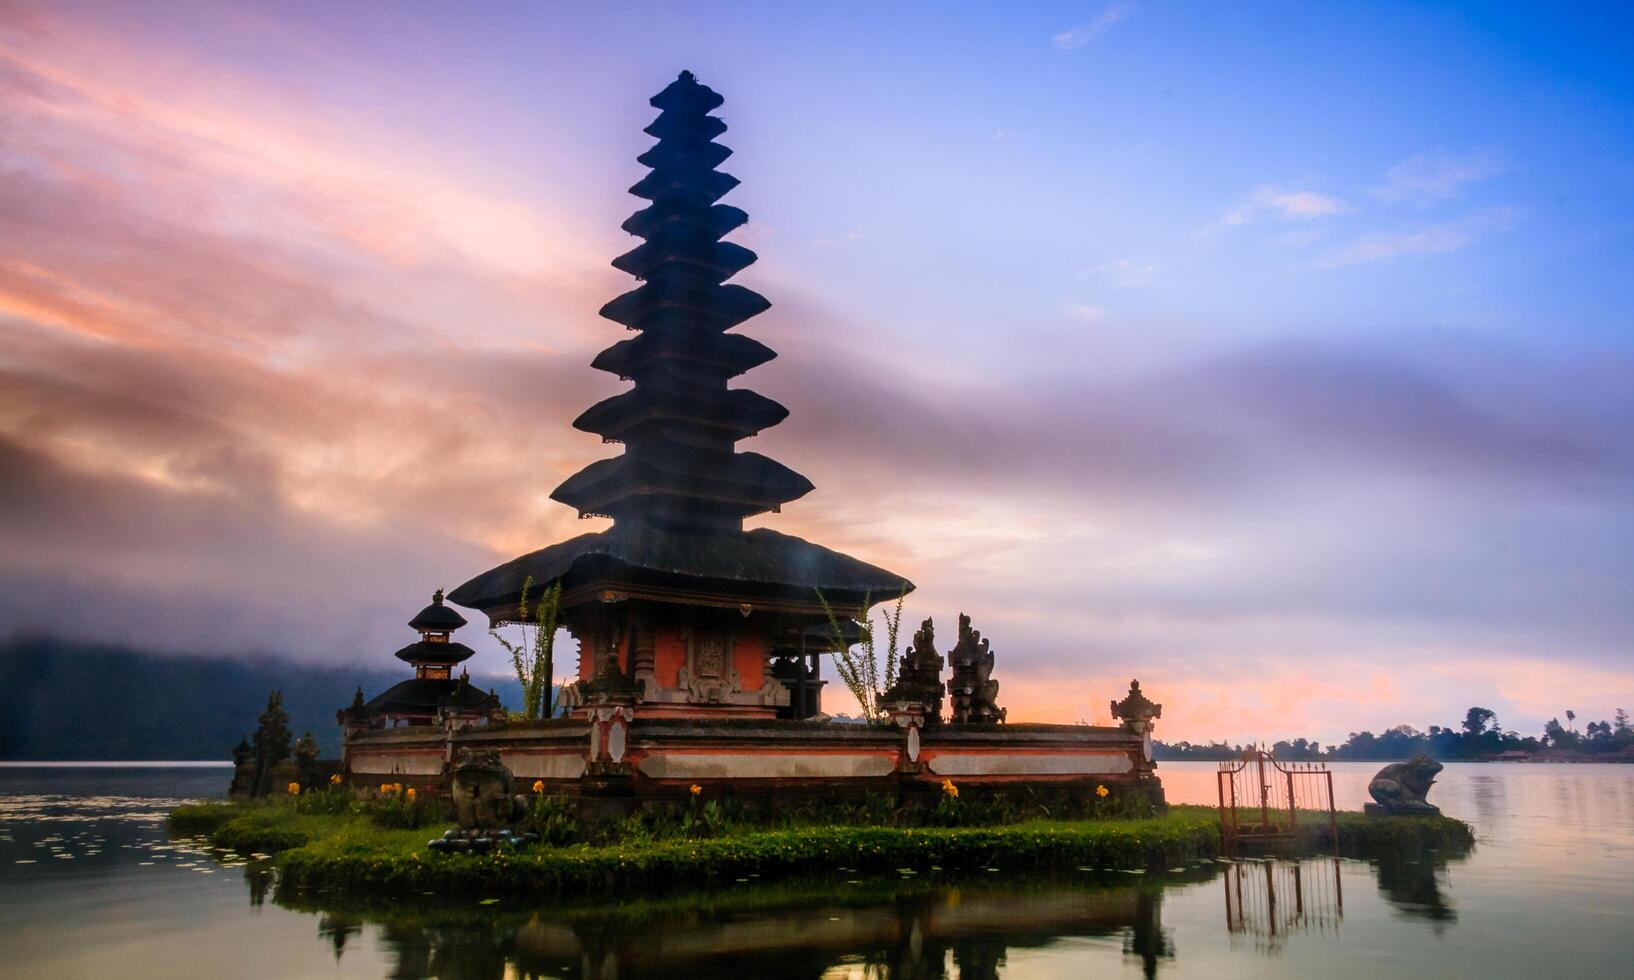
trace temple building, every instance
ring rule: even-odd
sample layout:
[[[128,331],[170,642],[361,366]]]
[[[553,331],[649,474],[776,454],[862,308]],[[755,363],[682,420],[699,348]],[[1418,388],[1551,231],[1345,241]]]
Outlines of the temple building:
[[[749,219],[742,210],[720,201],[739,181],[717,169],[732,152],[720,143],[722,97],[684,72],[650,101],[659,115],[644,131],[657,141],[637,159],[650,171],[629,190],[646,203],[622,224],[640,243],[611,263],[639,282],[599,311],[633,333],[595,356],[591,366],[628,382],[630,387],[584,410],[573,426],[620,447],[617,455],[589,463],[551,494],[585,518],[611,519],[610,527],[542,548],[475,576],[447,596],[499,626],[518,621],[525,591],[559,585],[558,621],[579,643],[577,675],[562,693],[567,716],[530,721],[509,719],[449,672],[472,652],[449,637],[466,620],[437,599],[411,623],[423,638],[397,655],[415,666],[416,677],[344,712],[346,772],[363,783],[383,773],[445,780],[459,752],[495,752],[517,778],[572,796],[630,800],[684,794],[697,783],[739,792],[935,790],[945,780],[1063,784],[1081,789],[1112,782],[1161,799],[1146,740],[1157,706],[1130,700],[1121,726],[1017,724],[998,706],[993,651],[965,616],[944,662],[927,619],[903,659],[896,684],[878,696],[889,723],[845,724],[829,720],[821,710],[823,659],[861,639],[869,605],[911,592],[905,576],[770,528],[744,529],[745,519],[777,511],[814,489],[799,472],[737,444],[784,420],[785,407],[732,381],[777,355],[737,329],[771,304],[732,278],[756,261],[754,252],[722,239]]]
[[[818,545],[768,529],[743,530],[744,518],[779,509],[814,488],[806,478],[779,462],[735,445],[786,418],[785,407],[749,389],[729,387],[731,380],[777,356],[767,346],[731,330],[771,306],[764,296],[726,281],[757,260],[753,251],[720,239],[749,220],[743,210],[718,202],[739,181],[716,169],[732,152],[714,140],[727,126],[712,114],[723,98],[685,72],[650,101],[660,114],[646,130],[658,143],[637,159],[652,171],[629,191],[647,202],[622,228],[643,241],[611,263],[641,283],[602,307],[600,314],[636,333],[604,350],[591,365],[633,383],[629,389],[590,407],[572,424],[622,447],[621,455],[591,463],[557,487],[551,496],[587,517],[610,517],[614,525],[515,559],[472,579],[450,593],[452,602],[481,611],[494,625],[516,619],[524,583],[562,582],[561,621],[580,644],[579,685],[568,690],[568,704],[587,711],[586,691],[614,692],[623,684],[639,695],[644,715],[769,718],[787,710],[799,677],[786,668],[793,685],[772,676],[771,661],[799,656],[803,638],[829,635],[818,591],[836,608],[859,611],[865,597],[893,597],[913,587],[902,576]],[[801,690],[813,693],[800,716],[813,715],[820,682],[813,676]]]
[[[475,654],[470,647],[451,639],[452,633],[468,623],[459,612],[444,604],[444,593],[437,589],[430,604],[413,617],[407,625],[420,633],[420,639],[397,651],[394,656],[415,668],[414,678],[403,680],[366,703],[359,689],[352,705],[340,712],[339,721],[346,731],[387,727],[485,721],[504,711],[497,696],[476,687],[464,672],[456,679],[451,670]]]

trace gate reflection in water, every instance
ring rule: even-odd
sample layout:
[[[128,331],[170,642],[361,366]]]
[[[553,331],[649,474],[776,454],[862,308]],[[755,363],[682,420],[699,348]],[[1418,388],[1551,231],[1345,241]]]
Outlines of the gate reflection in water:
[[[1319,859],[1299,862],[1269,860],[1237,862],[1226,866],[1223,877],[1227,929],[1235,939],[1252,936],[1263,951],[1276,952],[1293,933],[1312,931],[1323,933],[1336,932],[1343,915],[1343,895],[1340,859]]]

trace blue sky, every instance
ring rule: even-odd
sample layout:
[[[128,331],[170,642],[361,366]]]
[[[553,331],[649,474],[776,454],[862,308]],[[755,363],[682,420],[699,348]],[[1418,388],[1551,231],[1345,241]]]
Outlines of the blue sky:
[[[145,636],[161,648],[383,662],[424,593],[586,527],[546,498],[559,479],[605,452],[567,422],[618,386],[586,366],[618,333],[593,313],[628,282],[605,263],[624,249],[650,95],[685,67],[724,95],[734,202],[753,219],[737,237],[762,259],[739,277],[775,304],[743,329],[782,355],[742,380],[794,412],[753,446],[808,474],[820,489],[768,522],[908,573],[920,586],[908,615],[950,621],[962,609],[995,641],[1008,698],[1029,718],[1092,718],[1133,672],[1173,710],[1170,737],[1341,736],[1355,727],[1454,721],[1474,702],[1525,732],[1567,708],[1597,719],[1634,698],[1634,118],[1627,7],[1349,4],[58,4],[8,3],[1,32],[0,447],[16,477],[0,511],[2,612],[21,629],[97,637]],[[504,669],[490,646],[478,668]]]

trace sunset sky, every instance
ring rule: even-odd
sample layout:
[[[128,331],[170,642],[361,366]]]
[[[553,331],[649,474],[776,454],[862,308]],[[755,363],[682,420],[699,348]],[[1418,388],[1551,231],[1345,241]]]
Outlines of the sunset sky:
[[[762,257],[737,279],[774,303],[741,329],[781,355],[738,381],[789,406],[791,419],[745,445],[800,470],[818,489],[763,523],[904,573],[917,582],[904,621],[969,613],[992,642],[1011,719],[1099,722],[1133,675],[1165,709],[1160,738],[1342,737],[1357,728],[1456,722],[1475,703],[1526,734],[1571,707],[1582,722],[1634,704],[1634,66],[1634,7],[1266,3],[840,4],[0,3],[0,627],[176,651],[388,666],[429,594],[519,553],[601,526],[547,499],[563,477],[613,450],[568,423],[621,385],[587,363],[625,333],[595,310],[632,283],[615,269],[655,93],[684,68],[724,95],[734,203],[752,218],[733,238]],[[475,674],[506,669],[496,646],[471,626]]]

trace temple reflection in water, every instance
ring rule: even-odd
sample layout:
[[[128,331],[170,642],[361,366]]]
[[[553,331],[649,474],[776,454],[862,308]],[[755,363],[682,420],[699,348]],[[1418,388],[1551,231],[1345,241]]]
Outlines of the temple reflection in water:
[[[1084,939],[1147,977],[1157,977],[1177,950],[1162,915],[1165,899],[1211,891],[1222,910],[1230,948],[1278,958],[1291,944],[1314,938],[1337,939],[1344,914],[1346,875],[1352,887],[1371,878],[1380,900],[1399,915],[1425,920],[1438,934],[1457,920],[1443,886],[1447,862],[1424,855],[1368,865],[1327,858],[1303,861],[1257,860],[1207,864],[1148,879],[1114,872],[1086,873],[1082,878],[942,882],[910,878],[737,885],[708,892],[660,895],[622,905],[529,905],[521,900],[424,897],[424,904],[376,901],[356,905],[335,897],[276,891],[277,904],[317,915],[317,936],[341,959],[359,938],[370,933],[391,962],[389,976],[402,979],[497,980],[504,978],[586,978],[590,980],[638,980],[710,973],[801,978],[877,978],[881,980],[974,980],[1004,976],[1011,956]],[[264,872],[247,874],[252,905],[261,905],[272,877]]]
[[[567,977],[623,980],[709,973],[800,978],[852,976],[899,980],[979,980],[998,977],[1011,950],[1041,947],[1064,937],[1114,941],[1152,978],[1173,948],[1161,925],[1163,886],[1084,888],[1055,885],[1026,887],[917,887],[879,894],[865,887],[862,905],[834,893],[821,900],[774,907],[787,891],[747,889],[728,905],[706,909],[659,901],[650,908],[583,914],[560,910],[503,913],[502,904],[401,910],[323,911],[319,918],[319,934],[340,955],[365,924],[379,924],[381,939],[395,957],[394,979],[491,980],[507,977]],[[755,900],[760,890],[771,908]]]

